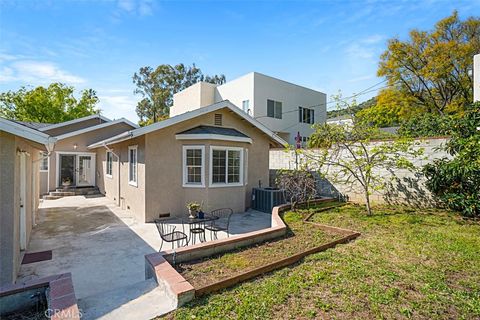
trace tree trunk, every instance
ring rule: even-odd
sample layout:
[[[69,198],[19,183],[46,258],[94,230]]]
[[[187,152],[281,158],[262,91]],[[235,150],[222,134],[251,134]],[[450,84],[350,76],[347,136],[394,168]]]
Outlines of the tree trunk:
[[[365,197],[367,213],[368,216],[372,215],[372,213],[370,203],[369,193],[368,189],[365,189]]]

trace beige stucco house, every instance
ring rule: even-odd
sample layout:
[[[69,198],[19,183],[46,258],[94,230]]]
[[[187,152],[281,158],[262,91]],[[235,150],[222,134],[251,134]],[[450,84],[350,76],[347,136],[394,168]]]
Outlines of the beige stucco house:
[[[151,221],[160,215],[168,213],[172,216],[186,214],[186,203],[196,201],[202,204],[205,211],[225,207],[231,208],[236,212],[243,212],[250,204],[252,187],[267,186],[269,182],[269,148],[285,146],[286,142],[245,112],[228,101],[222,101],[217,103],[175,116],[169,119],[144,127],[128,131],[116,136],[90,145],[89,149],[96,153],[98,176],[97,184],[101,192],[124,208],[131,211],[139,221]]]
[[[138,128],[138,126],[123,118],[116,120],[110,120],[100,115],[94,115],[52,125],[44,124],[44,125],[25,123],[25,125],[32,125],[37,126],[39,131],[56,138],[56,143],[55,150],[40,165],[40,193],[43,195],[58,188],[62,188],[62,184],[69,182],[69,187],[95,187],[97,174],[96,166],[96,154],[87,148],[88,145],[118,134],[127,130]]]
[[[124,118],[112,121],[100,115],[90,116],[58,124],[46,124],[16,121],[12,121],[0,118],[0,258],[0,284],[9,283],[14,281],[29,240],[31,230],[35,223],[40,196],[54,190],[62,185],[62,181],[69,180],[71,188],[96,187],[96,153],[88,150],[87,145],[138,127]]]
[[[36,218],[40,196],[50,191],[61,188],[65,181],[69,180],[69,190],[98,187],[99,191],[133,214],[138,221],[150,222],[161,214],[170,213],[171,217],[186,214],[186,203],[193,201],[201,202],[205,211],[225,207],[231,208],[236,212],[242,212],[250,206],[252,188],[260,185],[267,186],[269,181],[269,148],[285,146],[286,142],[245,112],[228,101],[222,101],[142,128],[124,119],[112,121],[100,115],[95,115],[57,124],[30,123],[0,119],[0,285],[14,282]]]
[[[15,281],[24,251],[27,246],[32,228],[35,224],[39,199],[39,163],[42,159],[40,152],[48,152],[52,150],[55,143],[55,139],[46,134],[18,123],[0,118],[0,285]]]

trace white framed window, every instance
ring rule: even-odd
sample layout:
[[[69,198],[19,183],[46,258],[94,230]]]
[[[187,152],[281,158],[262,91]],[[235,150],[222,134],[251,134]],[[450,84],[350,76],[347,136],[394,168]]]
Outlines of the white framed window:
[[[299,122],[302,123],[313,124],[314,122],[314,110],[312,109],[301,107],[299,107]]]
[[[210,187],[243,186],[243,178],[244,161],[243,148],[212,146],[210,149]]]
[[[129,146],[128,148],[129,174],[129,184],[133,186],[138,186],[137,178],[138,172],[138,159],[137,157],[138,153],[138,149],[136,145],[134,146]]]
[[[48,166],[49,162],[48,153],[46,152],[40,152],[40,156],[39,169],[41,171],[48,171]]]
[[[267,99],[267,116],[272,118],[281,119],[282,119],[282,102]]]
[[[112,169],[113,165],[113,156],[111,151],[107,151],[106,154],[106,175],[107,177],[112,178],[113,176],[112,172],[114,171]]]
[[[205,146],[183,146],[183,187],[205,187]]]

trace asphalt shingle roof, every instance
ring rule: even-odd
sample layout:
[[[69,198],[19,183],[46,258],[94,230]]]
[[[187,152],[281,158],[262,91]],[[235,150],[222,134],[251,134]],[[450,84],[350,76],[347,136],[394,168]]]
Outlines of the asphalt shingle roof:
[[[48,123],[44,123],[32,122],[23,121],[11,120],[19,124],[23,125],[32,129],[38,130],[38,129],[52,125]]]
[[[231,128],[218,127],[201,125],[184,131],[176,134],[213,134],[229,136],[242,137],[250,138],[248,136],[241,132],[235,129]]]

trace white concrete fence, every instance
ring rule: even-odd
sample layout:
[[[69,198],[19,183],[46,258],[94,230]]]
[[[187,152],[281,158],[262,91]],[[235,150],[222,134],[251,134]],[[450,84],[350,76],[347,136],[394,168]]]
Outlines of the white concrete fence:
[[[417,159],[409,158],[418,170],[416,173],[408,170],[395,170],[393,173],[385,170],[375,172],[381,174],[386,180],[386,187],[379,191],[374,192],[371,197],[372,202],[380,203],[403,204],[419,207],[428,207],[435,204],[428,190],[425,188],[423,175],[419,171],[424,165],[438,159],[446,157],[451,157],[444,151],[439,149],[444,146],[447,140],[446,138],[429,138],[427,139],[417,140],[418,144],[415,148],[424,148],[424,154]],[[348,200],[356,202],[363,202],[363,193],[357,184],[348,185],[333,183],[317,176],[317,190],[318,194],[323,196],[346,197]],[[299,165],[303,162],[301,154],[296,161],[295,151],[287,151],[283,149],[274,149],[270,151],[270,185],[274,185],[276,172],[281,169],[294,170],[297,166],[297,160]],[[318,153],[318,150],[313,149],[306,152]]]

